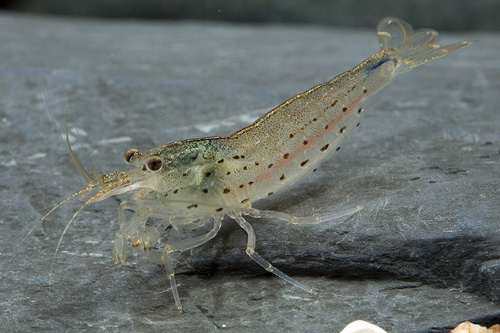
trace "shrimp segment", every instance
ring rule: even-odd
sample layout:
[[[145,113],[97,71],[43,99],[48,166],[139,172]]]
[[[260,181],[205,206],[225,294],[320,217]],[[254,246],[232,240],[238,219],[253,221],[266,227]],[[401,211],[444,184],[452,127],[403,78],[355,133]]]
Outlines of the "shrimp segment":
[[[324,215],[320,216],[300,217],[280,212],[263,210],[258,210],[254,208],[249,208],[243,212],[245,214],[255,218],[276,219],[286,221],[292,224],[315,224],[341,218],[347,216],[351,216],[362,210],[364,206],[356,206],[355,208],[349,209],[341,212],[335,213],[331,213]]]
[[[253,260],[267,271],[272,273],[286,281],[303,290],[313,294],[317,294],[314,290],[299,282],[293,279],[287,275],[276,268],[270,263],[259,255],[255,250],[256,244],[256,237],[253,229],[251,225],[244,219],[240,213],[234,213],[229,215],[247,232],[248,236],[246,251],[247,255]]]
[[[170,253],[177,251],[184,251],[201,245],[207,242],[211,239],[216,236],[221,226],[222,217],[214,220],[214,224],[211,230],[207,233],[203,235],[182,241],[174,243],[168,244],[164,249],[162,253],[162,261],[165,266],[168,278],[169,278],[173,294],[177,308],[181,311],[182,307],[176,285],[173,265],[170,257]]]
[[[226,137],[214,137],[173,142],[142,153],[132,148],[124,153],[125,161],[133,168],[123,172],[115,172],[100,176],[92,168],[92,174],[86,171],[73,153],[67,139],[66,146],[79,171],[87,182],[87,186],[52,209],[43,219],[55,209],[78,194],[86,200],[68,222],[63,235],[80,211],[89,204],[131,191],[133,196],[120,204],[118,215],[120,228],[116,235],[112,261],[125,264],[125,244],[128,239],[135,248],[140,250],[150,259],[165,266],[177,308],[183,309],[177,289],[171,252],[184,251],[203,244],[217,235],[225,214],[234,219],[248,234],[246,253],[263,268],[297,287],[310,293],[315,293],[313,289],[293,279],[273,266],[255,251],[256,239],[253,229],[243,216],[284,220],[294,224],[312,224],[353,215],[362,209],[361,205],[342,212],[330,212],[321,216],[299,217],[279,212],[258,210],[251,206],[257,201],[269,197],[303,178],[315,169],[318,164],[339,150],[341,141],[358,127],[363,114],[365,101],[393,81],[396,76],[428,62],[444,56],[471,43],[464,42],[442,47],[436,44],[437,32],[427,29],[414,32],[409,24],[396,18],[384,18],[378,26],[378,35],[381,51],[364,61],[353,69],[288,100],[264,115],[251,125]]]

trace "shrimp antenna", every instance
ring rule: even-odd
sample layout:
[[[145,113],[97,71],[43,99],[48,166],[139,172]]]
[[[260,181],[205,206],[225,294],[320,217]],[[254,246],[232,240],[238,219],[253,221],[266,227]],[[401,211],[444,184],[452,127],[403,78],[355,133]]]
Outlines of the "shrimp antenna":
[[[40,221],[42,221],[46,219],[49,215],[65,203],[78,195],[83,191],[81,190],[75,193],[74,193],[60,202],[42,217]],[[29,236],[37,226],[36,224],[28,233]]]
[[[81,143],[81,138],[79,133],[78,128],[75,128],[78,139],[78,141],[84,153],[85,158],[91,170],[95,180],[97,180],[101,187],[105,184],[104,183],[99,174],[91,162],[89,158],[89,154],[87,152],[85,148]],[[69,142],[68,140],[68,144],[69,146]]]
[[[67,231],[73,222],[76,218],[81,212],[92,200],[92,198],[91,198],[85,202],[73,215],[66,225],[60,237],[56,247],[51,265],[51,267],[49,277],[49,290],[52,283],[52,278],[54,261],[56,256],[59,251],[60,246],[65,235]],[[79,194],[79,193],[83,191],[83,190],[80,191],[72,195],[59,204],[49,212],[49,213],[44,216],[44,218],[54,210],[65,202]]]
[[[92,198],[91,198],[85,202],[73,215],[66,225],[61,235],[59,240],[55,251],[54,254],[55,255],[57,254],[60,247],[62,241],[68,229],[72,223],[75,219],[80,213],[88,204],[92,202]]]
[[[92,178],[88,172],[85,169],[74,153],[72,149],[70,144],[68,130],[67,121],[67,117],[65,114],[65,135],[66,139],[65,144],[70,155],[78,171],[83,178],[88,184],[92,179]]]
[[[66,142],[63,138],[61,134],[58,129],[57,124],[55,120],[49,104],[47,98],[45,90],[44,91],[44,96],[45,102],[51,118],[59,137],[63,143],[66,147],[78,171],[83,178],[89,184],[92,178],[82,165],[74,153],[70,145],[68,131],[66,115],[65,118],[65,130]]]
[[[41,222],[53,212],[61,206],[70,200],[79,195],[82,191],[82,190],[79,191],[74,193],[68,197],[63,200],[54,207],[41,218]]]
[[[95,178],[92,177],[85,169],[72,150],[69,138],[67,121],[67,117],[65,116],[65,141],[59,131],[54,117],[47,99],[46,93],[44,89],[44,99],[52,121],[59,137],[67,149],[79,173],[88,185],[84,188],[74,193],[60,202],[41,218],[42,221],[53,212],[68,201],[94,187],[95,186],[91,184],[93,180],[97,180],[99,183],[103,183],[96,170],[90,162],[86,153],[85,149],[81,146],[85,154],[93,174]],[[73,215],[66,225],[58,241],[54,254],[54,259],[59,250],[63,239],[67,231],[76,218],[87,205],[92,202],[92,198],[89,198]],[[49,283],[49,287],[50,289],[54,262],[53,260],[51,264]],[[76,135],[79,136],[78,130]]]

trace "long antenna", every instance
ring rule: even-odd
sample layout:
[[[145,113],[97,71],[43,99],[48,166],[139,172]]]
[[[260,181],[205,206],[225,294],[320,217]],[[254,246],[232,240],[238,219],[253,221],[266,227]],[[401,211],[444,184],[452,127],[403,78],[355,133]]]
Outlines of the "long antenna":
[[[92,179],[90,175],[85,169],[77,158],[72,149],[69,140],[69,139],[66,115],[65,117],[65,130],[66,142],[63,138],[61,134],[57,128],[57,124],[55,120],[49,104],[47,98],[45,90],[44,91],[44,99],[52,121],[59,136],[61,140],[66,147],[78,171],[88,184]]]

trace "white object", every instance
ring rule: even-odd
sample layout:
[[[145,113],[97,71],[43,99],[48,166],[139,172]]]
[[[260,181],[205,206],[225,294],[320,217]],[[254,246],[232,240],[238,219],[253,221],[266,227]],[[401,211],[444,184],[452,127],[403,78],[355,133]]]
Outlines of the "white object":
[[[387,333],[386,331],[377,326],[362,320],[356,320],[345,327],[340,333]]]

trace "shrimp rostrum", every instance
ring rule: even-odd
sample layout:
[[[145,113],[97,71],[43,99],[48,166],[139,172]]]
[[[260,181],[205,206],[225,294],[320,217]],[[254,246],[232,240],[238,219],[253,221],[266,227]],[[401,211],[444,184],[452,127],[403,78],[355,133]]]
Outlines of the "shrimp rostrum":
[[[69,221],[62,235],[82,209],[91,203],[101,201],[110,197],[132,191],[133,195],[119,206],[119,230],[116,234],[113,256],[115,263],[125,263],[125,241],[144,250],[151,259],[165,265],[176,305],[181,310],[181,302],[177,291],[171,253],[196,247],[212,239],[218,232],[225,214],[235,220],[248,234],[246,253],[266,270],[308,292],[315,293],[312,289],[293,279],[274,267],[255,251],[256,241],[255,233],[245,217],[280,219],[292,223],[315,223],[354,214],[360,207],[324,216],[298,217],[279,212],[258,210],[252,207],[254,202],[272,195],[303,178],[321,162],[340,149],[340,142],[359,126],[365,101],[391,82],[398,75],[470,44],[466,42],[445,46],[435,44],[437,33],[433,30],[425,29],[414,32],[406,22],[393,18],[384,18],[377,27],[381,50],[351,70],[288,100],[264,115],[251,125],[228,136],[203,138],[170,143],[144,152],[129,148],[124,154],[125,161],[133,167],[127,171],[115,172],[100,176],[93,170],[92,174],[87,173],[66,142],[73,160],[87,182],[87,186],[58,205],[52,211],[71,198],[79,196],[86,200]],[[164,241],[164,233],[199,229],[204,231],[194,236]],[[150,249],[157,248],[161,242],[161,249],[153,253]]]

